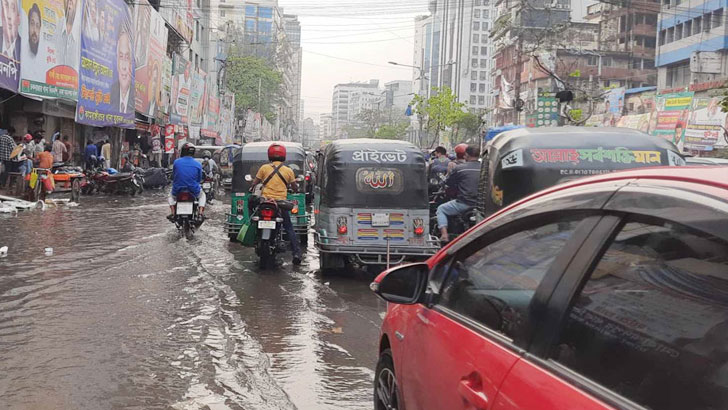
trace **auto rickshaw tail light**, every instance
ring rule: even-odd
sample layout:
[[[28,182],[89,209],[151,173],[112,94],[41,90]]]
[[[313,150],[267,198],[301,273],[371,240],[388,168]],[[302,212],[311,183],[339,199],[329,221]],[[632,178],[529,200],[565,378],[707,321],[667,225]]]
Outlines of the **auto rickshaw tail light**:
[[[337,220],[337,231],[339,235],[343,235],[347,234],[348,230],[347,223],[347,218],[345,217],[339,217]]]
[[[338,227],[338,233],[342,235],[346,234],[348,231],[348,229],[346,225],[343,225]]]
[[[294,207],[291,212],[294,214],[298,214],[299,210],[298,206],[294,206]]]
[[[424,234],[424,227],[423,220],[420,218],[415,218],[413,221],[414,230],[414,234],[418,236],[420,236]]]

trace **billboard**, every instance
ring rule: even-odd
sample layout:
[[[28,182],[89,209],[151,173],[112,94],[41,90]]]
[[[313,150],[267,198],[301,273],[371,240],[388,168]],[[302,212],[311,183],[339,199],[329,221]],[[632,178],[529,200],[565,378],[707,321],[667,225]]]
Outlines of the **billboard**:
[[[169,114],[170,102],[171,98],[172,72],[172,59],[165,55],[162,61],[162,78],[161,83],[162,87],[161,98],[161,104],[160,108],[163,114]]]
[[[21,12],[21,4],[20,0],[0,0],[0,10],[2,17],[2,47],[0,47],[0,87],[1,87],[17,93],[20,76],[21,42],[20,36]],[[40,19],[39,14],[33,13],[33,23],[39,23]],[[33,28],[38,26],[33,24]]]
[[[682,151],[684,144],[683,136],[687,123],[690,107],[691,109],[694,92],[682,92],[660,95],[656,97],[656,113],[652,120],[656,123],[651,128],[653,135],[661,137],[672,142]]]
[[[201,70],[200,70],[193,73],[190,93],[189,119],[191,124],[198,126],[202,125],[203,119],[207,105],[206,96],[206,85],[207,73]]]
[[[78,74],[80,57],[82,14],[83,7],[95,7],[96,1],[90,0],[91,6],[84,6],[84,0],[22,0],[22,10],[20,18],[20,60],[26,62],[20,66],[20,82],[19,91],[24,94],[48,98],[62,98],[76,101],[78,94]],[[106,32],[99,19],[89,18],[86,24],[94,27],[99,36]]]
[[[190,90],[192,81],[191,74],[191,63],[181,56],[175,53],[173,63],[171,89],[170,107],[169,111],[170,117],[170,123],[180,125],[188,125],[188,110],[190,98]]]
[[[693,98],[692,112],[685,130],[684,143],[684,148],[688,150],[707,151],[711,151],[723,134],[723,128],[726,123],[726,113],[722,111],[720,105],[721,97],[714,97],[710,98]]]
[[[94,30],[84,30],[81,36],[81,61],[79,75],[79,86],[76,121],[80,123],[95,126],[116,126],[124,128],[133,128],[135,119],[134,60],[134,40],[131,11],[125,0],[96,0],[96,7],[103,16],[107,26],[98,26],[102,31],[106,31],[106,35],[101,34],[98,39],[88,35]]]
[[[139,0],[134,8],[135,33],[145,33],[135,37],[134,52],[136,68],[135,73],[135,110],[151,118],[157,118],[162,104],[162,76],[166,52],[168,33],[164,20],[158,12],[151,6],[147,0]]]

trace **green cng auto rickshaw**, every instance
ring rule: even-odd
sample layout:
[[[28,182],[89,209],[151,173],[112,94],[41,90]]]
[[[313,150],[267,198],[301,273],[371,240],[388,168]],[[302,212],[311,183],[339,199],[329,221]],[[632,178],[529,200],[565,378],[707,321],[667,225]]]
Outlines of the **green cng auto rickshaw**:
[[[250,182],[246,181],[246,176],[253,180],[260,166],[269,163],[267,153],[268,148],[274,142],[255,142],[246,144],[238,151],[233,160],[233,168],[231,196],[231,210],[227,217],[225,229],[230,241],[235,241],[242,225],[248,222],[252,211],[249,207],[250,187]],[[291,211],[291,220],[301,243],[307,243],[310,216],[307,212],[305,202],[306,182],[304,178],[304,162],[306,157],[304,149],[300,143],[277,141],[275,142],[284,146],[287,152],[285,164],[292,169],[298,179],[299,175],[303,181],[299,183],[299,193],[288,193],[288,200],[293,201],[298,205]]]
[[[488,142],[482,161],[480,180],[480,204],[483,215],[489,215],[533,193],[561,183],[586,176],[595,175],[633,168],[655,166],[676,166],[685,165],[685,161],[673,143],[664,139],[626,128],[560,127],[522,128],[500,133]]]
[[[424,259],[435,253],[439,247],[437,240],[429,235],[429,208],[424,156],[414,145],[401,141],[373,139],[346,139],[331,142],[320,155],[315,189],[314,210],[316,215],[314,229],[315,244],[320,253],[320,265],[323,273],[329,273],[334,269],[343,267],[352,261],[367,265],[395,264],[412,259]]]

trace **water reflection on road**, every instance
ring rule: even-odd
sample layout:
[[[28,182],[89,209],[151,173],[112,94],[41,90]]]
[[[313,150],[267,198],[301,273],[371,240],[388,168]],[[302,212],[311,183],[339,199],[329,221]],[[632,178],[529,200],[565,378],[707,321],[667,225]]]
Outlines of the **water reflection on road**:
[[[88,198],[77,208],[51,208],[0,219],[0,246],[9,245],[9,256],[0,260],[0,375],[1,408],[127,408],[354,409],[371,408],[371,383],[376,357],[378,328],[385,306],[368,291],[369,276],[362,274],[348,277],[320,278],[315,250],[310,250],[302,266],[294,268],[286,257],[277,270],[258,272],[253,251],[228,242],[222,232],[223,204],[210,207],[208,221],[192,242],[182,239],[164,217],[168,210],[163,193],[148,193],[140,198]],[[44,256],[44,247],[53,247],[53,256]]]

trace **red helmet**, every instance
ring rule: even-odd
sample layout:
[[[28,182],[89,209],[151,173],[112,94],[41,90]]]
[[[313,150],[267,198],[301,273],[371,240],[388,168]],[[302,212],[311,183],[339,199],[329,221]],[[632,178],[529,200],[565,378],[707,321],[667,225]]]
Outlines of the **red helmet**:
[[[456,145],[454,149],[457,159],[463,159],[465,155],[466,150],[468,146],[467,144],[463,143]]]
[[[273,143],[268,149],[268,159],[271,161],[285,161],[286,157],[286,148],[282,145],[277,143]]]

